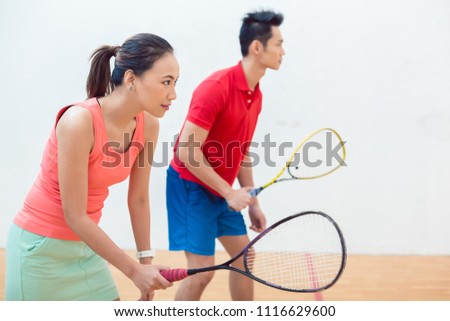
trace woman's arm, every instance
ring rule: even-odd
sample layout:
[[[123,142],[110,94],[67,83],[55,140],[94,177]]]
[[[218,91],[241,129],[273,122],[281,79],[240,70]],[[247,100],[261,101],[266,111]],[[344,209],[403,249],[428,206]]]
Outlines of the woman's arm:
[[[143,251],[152,249],[151,244],[150,232],[151,220],[150,210],[149,189],[150,174],[155,150],[157,144],[159,131],[159,123],[158,119],[145,112],[144,120],[145,124],[144,137],[145,144],[134,164],[130,175],[128,195],[128,204],[137,251]],[[140,262],[146,264],[151,264],[151,258],[141,258]]]
[[[118,269],[128,277],[133,280],[142,292],[149,292],[155,289],[166,288],[169,283],[163,278],[154,277],[152,271],[143,271],[142,266],[131,258],[110,239],[102,229],[87,216],[88,174],[88,165],[89,155],[94,143],[94,135],[91,114],[84,108],[74,106],[67,110],[59,121],[56,130],[58,145],[58,170],[61,199],[65,218],[68,225],[90,248]],[[145,277],[146,272],[150,277]]]

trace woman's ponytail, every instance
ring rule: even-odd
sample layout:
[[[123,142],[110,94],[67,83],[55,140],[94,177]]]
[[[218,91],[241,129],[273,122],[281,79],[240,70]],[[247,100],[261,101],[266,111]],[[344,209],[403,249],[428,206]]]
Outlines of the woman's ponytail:
[[[110,61],[111,57],[115,56],[118,51],[121,48],[117,46],[108,46],[106,45],[99,48],[92,54],[91,59],[91,66],[89,74],[87,80],[86,85],[86,89],[88,98],[97,97],[102,97],[110,93],[113,89],[115,85],[111,82]]]

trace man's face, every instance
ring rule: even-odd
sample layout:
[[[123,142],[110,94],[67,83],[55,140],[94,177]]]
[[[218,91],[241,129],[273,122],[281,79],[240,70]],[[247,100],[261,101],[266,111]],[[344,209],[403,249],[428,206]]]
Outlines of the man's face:
[[[266,67],[274,70],[278,70],[282,62],[282,57],[286,54],[282,46],[283,40],[279,27],[272,26],[271,29],[272,33],[272,37],[267,41],[266,45],[263,50],[263,54],[260,57],[260,63]]]

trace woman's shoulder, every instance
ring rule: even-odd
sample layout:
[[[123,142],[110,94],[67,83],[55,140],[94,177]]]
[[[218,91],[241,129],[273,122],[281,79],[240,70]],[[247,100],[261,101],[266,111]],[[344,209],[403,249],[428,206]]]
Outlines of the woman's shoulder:
[[[56,127],[57,129],[57,133],[63,131],[75,135],[85,135],[93,131],[93,122],[92,115],[89,109],[84,106],[74,105],[66,109],[59,119]]]
[[[63,114],[60,115],[59,122],[64,121],[68,121],[82,124],[85,123],[92,123],[92,115],[90,110],[84,106],[79,105],[75,104],[66,109]]]

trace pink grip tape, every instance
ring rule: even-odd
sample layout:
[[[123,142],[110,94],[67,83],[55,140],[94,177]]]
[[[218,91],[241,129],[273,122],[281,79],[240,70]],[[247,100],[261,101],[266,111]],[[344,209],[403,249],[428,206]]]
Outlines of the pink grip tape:
[[[169,281],[172,282],[182,280],[188,276],[187,271],[187,269],[172,269],[168,270],[162,270],[160,271],[161,275]]]

